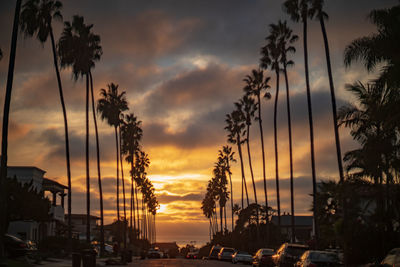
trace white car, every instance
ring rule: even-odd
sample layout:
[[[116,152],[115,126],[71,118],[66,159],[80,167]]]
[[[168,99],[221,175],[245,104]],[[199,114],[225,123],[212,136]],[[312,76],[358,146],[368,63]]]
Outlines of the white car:
[[[253,260],[252,254],[251,256],[248,252],[240,251],[238,251],[232,255],[232,263],[236,264],[236,263],[240,262],[241,263],[245,263],[252,264]]]

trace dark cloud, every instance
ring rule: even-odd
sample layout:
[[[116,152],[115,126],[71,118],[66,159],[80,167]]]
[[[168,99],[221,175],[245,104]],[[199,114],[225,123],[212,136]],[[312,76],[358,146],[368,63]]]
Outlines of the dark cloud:
[[[157,199],[158,199],[160,203],[166,204],[177,201],[200,201],[204,198],[203,197],[201,194],[195,193],[187,193],[189,194],[179,195],[160,194],[157,195]]]

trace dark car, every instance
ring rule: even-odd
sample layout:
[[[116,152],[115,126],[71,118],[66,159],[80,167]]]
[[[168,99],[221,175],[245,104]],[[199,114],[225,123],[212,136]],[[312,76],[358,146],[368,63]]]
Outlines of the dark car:
[[[275,253],[273,249],[263,248],[257,251],[253,259],[252,267],[267,267],[274,266],[274,262],[273,262],[272,258]]]
[[[218,246],[213,246],[210,251],[208,259],[218,259],[218,254],[220,251],[222,247]]]
[[[309,250],[304,253],[296,264],[295,267],[336,267],[341,266],[338,255],[337,254],[333,252],[323,251]]]
[[[30,250],[25,242],[18,238],[12,235],[6,234],[4,236],[4,241],[5,251],[9,257],[14,257],[25,256]]]
[[[395,248],[391,250],[381,263],[381,265],[386,266],[391,266],[396,267],[400,266],[400,248]]]
[[[293,267],[294,264],[298,261],[300,257],[304,252],[308,250],[308,246],[304,245],[294,244],[289,243],[285,243],[281,245],[281,246],[277,251],[275,255],[273,255],[272,259],[273,259],[275,266],[282,267]]]

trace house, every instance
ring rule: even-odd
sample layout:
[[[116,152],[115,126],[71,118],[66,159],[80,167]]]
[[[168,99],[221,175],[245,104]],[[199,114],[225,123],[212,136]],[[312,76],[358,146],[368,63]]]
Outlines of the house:
[[[312,235],[313,227],[313,216],[294,216],[294,220],[295,234],[296,240],[300,242],[305,242],[311,239]],[[286,213],[284,213],[284,214],[280,216],[281,220],[281,234],[286,238],[284,239],[290,240],[292,231],[291,224],[291,215]],[[278,217],[276,216],[272,216],[272,222],[276,225],[278,225]]]
[[[85,214],[71,214],[72,231],[75,236],[80,239],[86,239],[87,219],[87,215]],[[90,215],[90,225],[91,241],[98,232],[98,223],[97,223],[100,218],[96,216],[92,215]],[[65,215],[65,221],[69,220],[68,219],[68,215]]]
[[[64,225],[64,198],[66,195],[65,191],[69,188],[53,180],[44,177],[46,171],[33,166],[9,166],[7,169],[7,178],[16,178],[21,184],[32,183],[32,187],[36,192],[41,193],[45,196],[49,196],[51,201],[51,206],[50,211],[51,219],[46,222],[37,222],[32,220],[16,221],[11,221],[8,228],[8,233],[19,237],[26,240],[31,240],[36,242],[48,236],[57,236],[57,230],[60,225]]]

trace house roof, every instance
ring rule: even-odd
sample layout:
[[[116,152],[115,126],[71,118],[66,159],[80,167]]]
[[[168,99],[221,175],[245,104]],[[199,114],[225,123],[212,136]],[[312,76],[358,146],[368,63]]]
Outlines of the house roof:
[[[33,166],[9,166],[6,168],[11,169],[33,169],[37,170],[42,173],[44,174],[47,172],[37,167]]]
[[[313,223],[313,216],[294,216],[295,221],[294,219],[295,226],[308,226],[312,227]],[[281,226],[291,226],[291,216],[289,215],[281,215]],[[274,224],[278,224],[278,217],[276,216],[272,216],[272,221]]]
[[[53,180],[51,180],[47,178],[43,178],[43,187],[46,188],[51,188],[49,187],[60,190],[67,189],[68,189],[68,187],[57,182]]]
[[[87,215],[85,214],[71,214],[71,219],[86,219],[87,217]],[[90,215],[90,218],[93,219],[99,220],[101,218],[93,215]],[[68,218],[68,214],[67,215],[66,213],[65,218]]]

